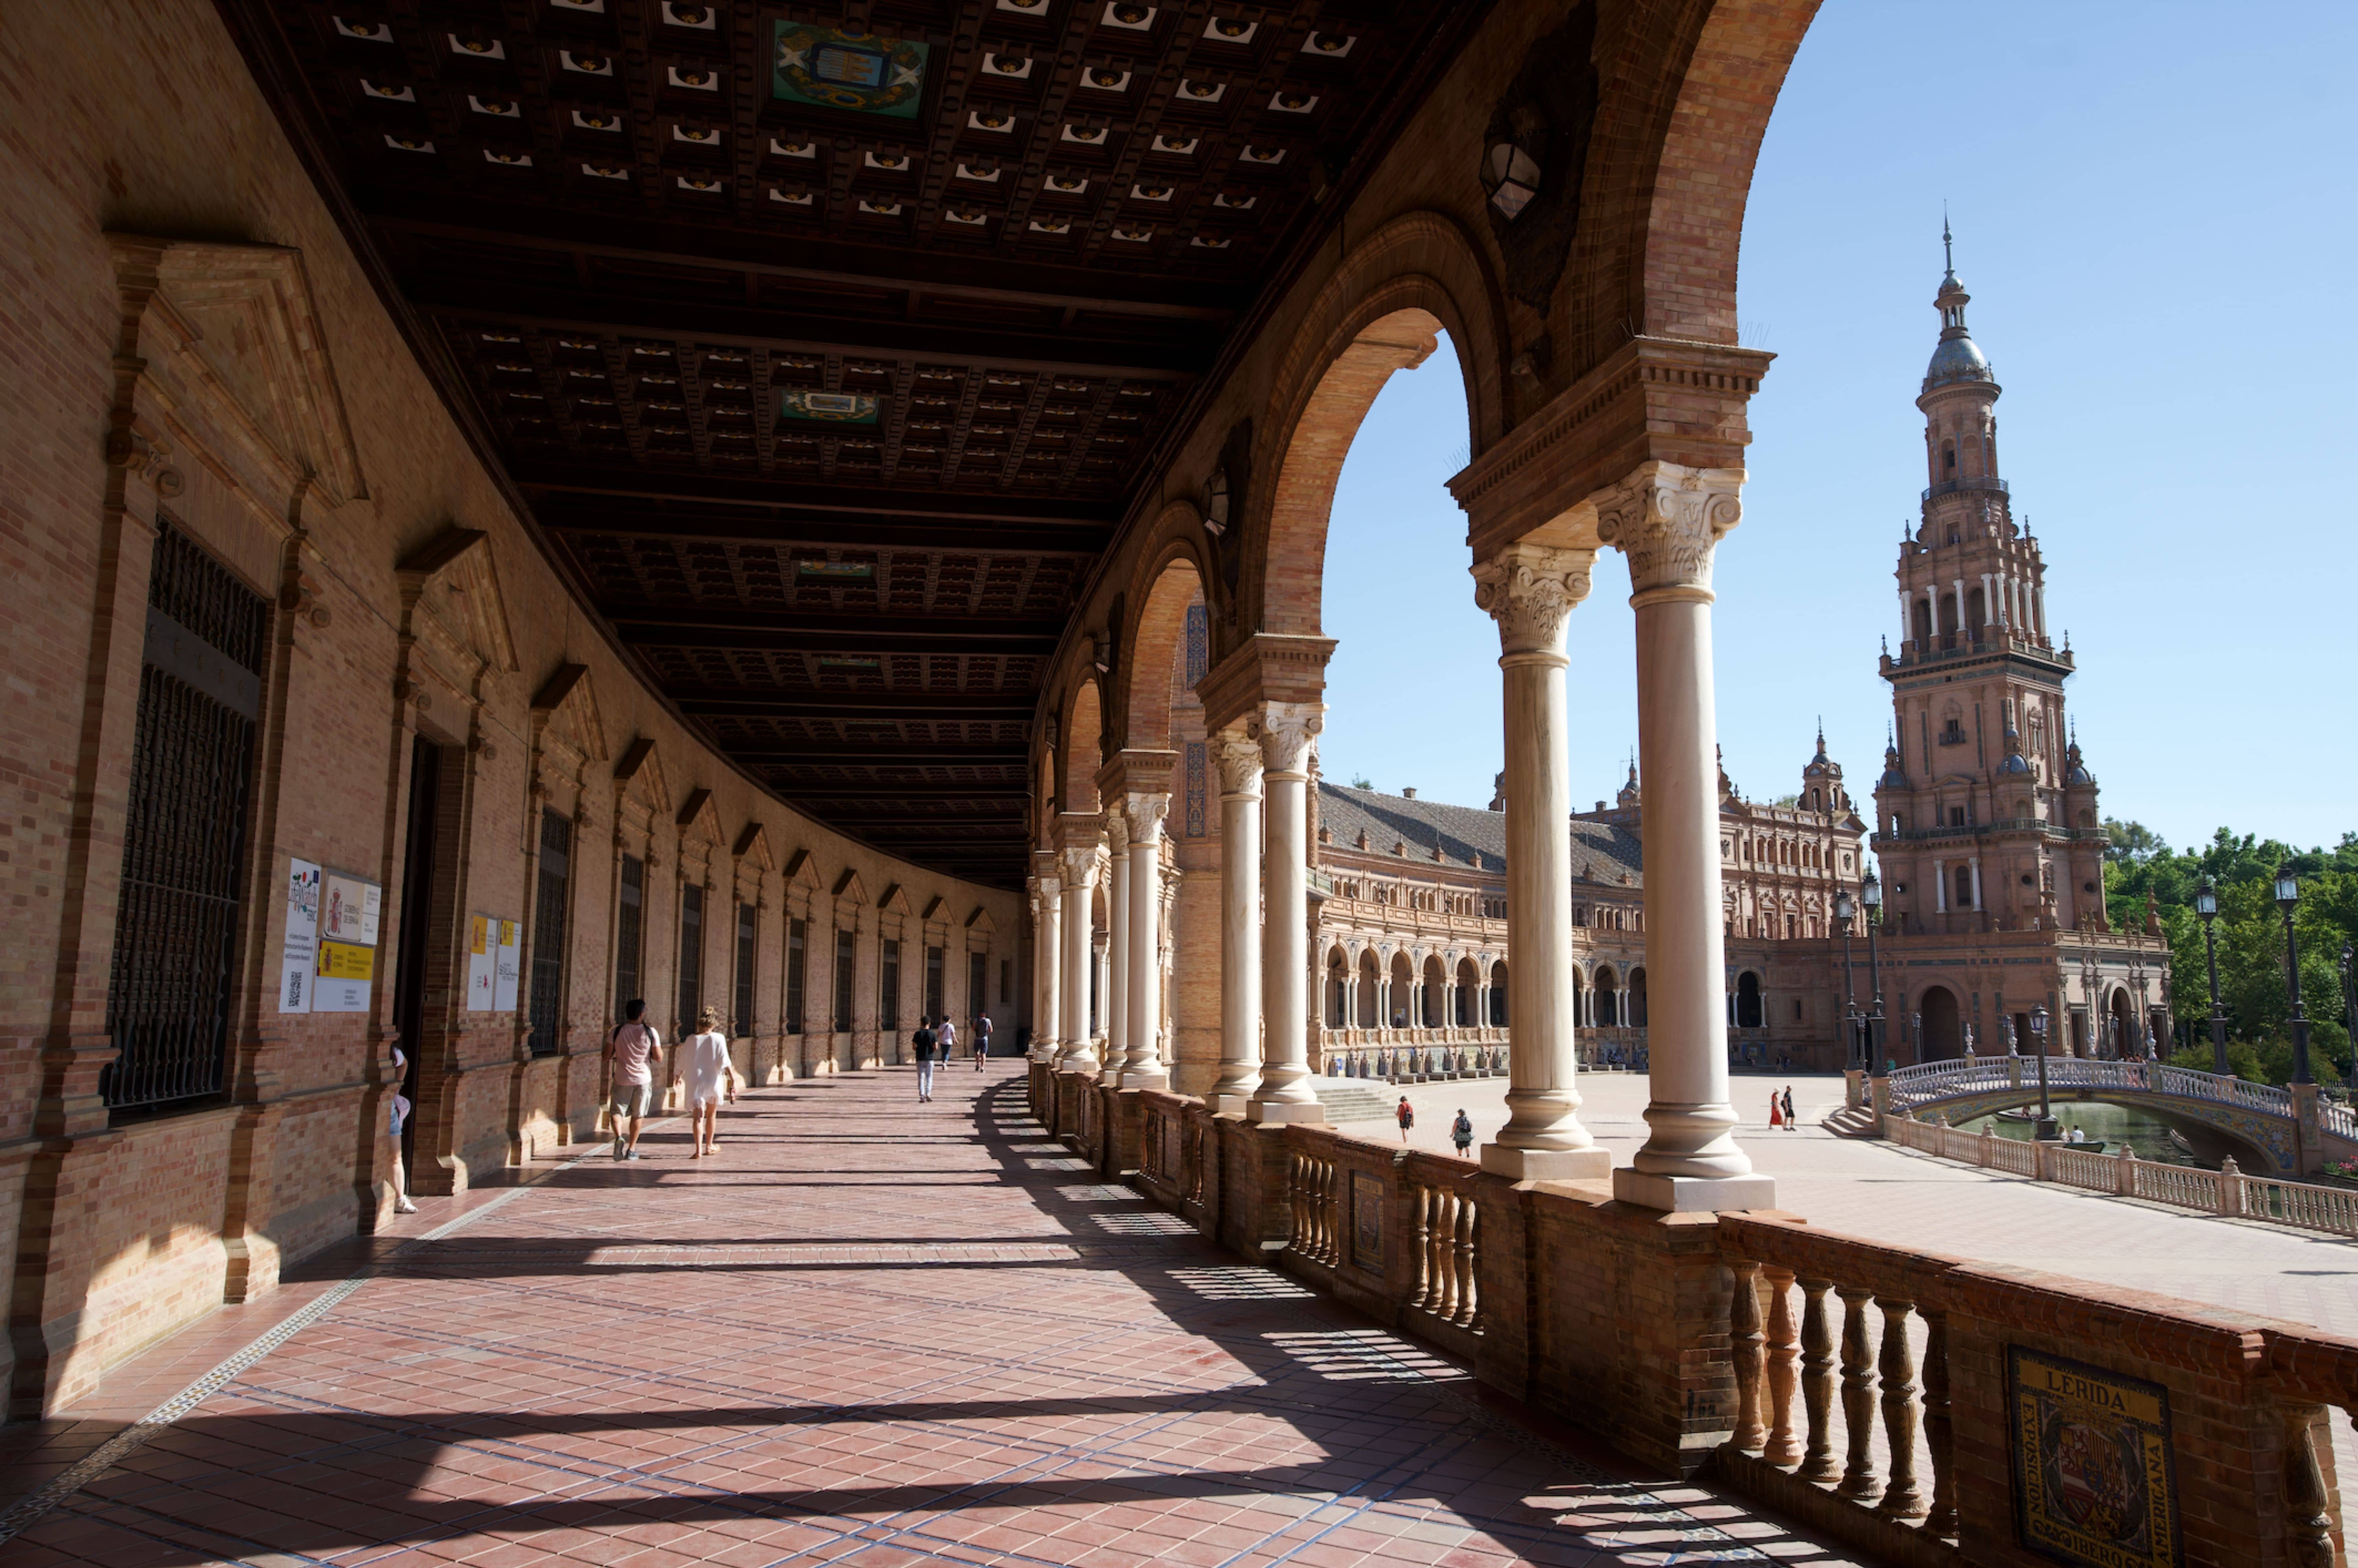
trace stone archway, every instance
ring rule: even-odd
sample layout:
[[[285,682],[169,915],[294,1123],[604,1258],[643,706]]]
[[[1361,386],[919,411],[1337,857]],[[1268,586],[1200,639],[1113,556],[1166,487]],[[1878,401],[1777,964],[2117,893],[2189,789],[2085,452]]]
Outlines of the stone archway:
[[[1957,995],[1946,986],[1929,986],[1920,998],[1916,1009],[1920,1022],[1916,1044],[1919,1062],[1954,1058],[1963,1055],[1962,1017]]]
[[[1594,972],[1593,981],[1595,992],[1593,1014],[1596,1024],[1601,1027],[1617,1027],[1620,1025],[1618,984],[1617,973],[1610,965],[1600,965]]]
[[[1738,976],[1736,1001],[1736,1025],[1741,1029],[1758,1029],[1765,1026],[1765,1005],[1759,975],[1747,969]]]

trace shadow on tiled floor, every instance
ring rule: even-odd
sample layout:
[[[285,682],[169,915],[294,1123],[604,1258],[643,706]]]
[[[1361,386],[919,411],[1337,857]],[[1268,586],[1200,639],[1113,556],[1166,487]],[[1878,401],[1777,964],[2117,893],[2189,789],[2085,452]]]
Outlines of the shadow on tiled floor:
[[[1268,1271],[1219,1252],[1131,1191],[1102,1183],[1028,1120],[1018,1063],[943,1076],[935,1103],[916,1105],[905,1070],[760,1091],[727,1117],[719,1158],[690,1162],[684,1129],[651,1132],[647,1161],[620,1167],[597,1156],[552,1173],[449,1237],[405,1248],[378,1238],[315,1260],[265,1303],[217,1314],[126,1368],[62,1421],[0,1434],[0,1463],[65,1464],[363,1262],[374,1278],[0,1552],[0,1568],[76,1561],[128,1568],[171,1564],[676,1564],[892,1563],[1475,1564],[1840,1560],[1745,1505],[1637,1478],[1582,1441],[1477,1390],[1463,1369]],[[451,1205],[404,1227],[409,1238],[457,1217]]]

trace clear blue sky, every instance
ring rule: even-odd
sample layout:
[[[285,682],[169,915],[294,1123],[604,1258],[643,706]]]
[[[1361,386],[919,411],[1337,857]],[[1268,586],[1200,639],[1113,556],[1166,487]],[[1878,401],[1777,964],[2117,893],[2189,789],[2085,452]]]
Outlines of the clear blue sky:
[[[1747,222],[1739,293],[1743,341],[1779,354],[1754,404],[1746,520],[1718,552],[1717,691],[1726,768],[1751,797],[1792,792],[1818,717],[1863,804],[1879,766],[1889,690],[1874,672],[1882,635],[1896,624],[1895,550],[1923,482],[1916,391],[1936,337],[1942,201],[1952,210],[1972,327],[2000,380],[2000,464],[2047,557],[2049,616],[2080,657],[2066,697],[2109,815],[2139,819],[2181,846],[2224,824],[2309,846],[2358,828],[2358,699],[2350,649],[2358,622],[2358,487],[2347,470],[2358,336],[2358,203],[2352,200],[2358,101],[2342,72],[2358,51],[2358,5],[1985,1],[1971,9],[1887,0],[1830,0],[1804,43],[1765,141]],[[1474,606],[1462,519],[1443,487],[1467,439],[1456,365],[1445,348],[1381,395],[1344,467],[1326,563],[1325,631],[1337,638],[1322,763],[1327,777],[1480,806],[1502,764],[1496,633]],[[1636,730],[1627,568],[1608,552],[1572,633],[1574,803],[1617,790]]]

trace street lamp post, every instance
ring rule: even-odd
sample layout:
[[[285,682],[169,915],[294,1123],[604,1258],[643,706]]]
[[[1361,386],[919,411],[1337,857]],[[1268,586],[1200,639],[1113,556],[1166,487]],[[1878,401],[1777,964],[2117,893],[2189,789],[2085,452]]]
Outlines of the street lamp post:
[[[2285,929],[2290,1015],[2288,1020],[2295,1053],[2294,1084],[2310,1084],[2315,1082],[2310,1069],[2309,1049],[2309,1022],[2306,1018],[2301,993],[2294,916],[2299,898],[2298,878],[2289,861],[2280,867],[2275,880],[2275,896],[2282,914]]]
[[[1834,916],[1844,941],[1845,989],[1844,1017],[1846,1060],[1853,1065],[1862,1065],[1856,1059],[1860,1052],[1857,1010],[1855,1003],[1852,956],[1852,924],[1857,908],[1847,889],[1837,891],[1834,902]],[[2345,975],[2349,968],[2348,953],[2345,948],[2344,962]]]
[[[2040,1115],[2035,1129],[2035,1137],[2040,1141],[2056,1141],[2060,1139],[2060,1127],[2051,1113],[2049,1092],[2046,1042],[2050,1015],[2044,1005],[2040,1003],[2031,1012],[2030,1022],[2037,1055],[2040,1101]]]
[[[2230,1075],[2226,1044],[2226,1022],[2219,997],[2216,964],[2214,923],[2218,913],[2218,898],[2214,881],[2207,876],[2196,894],[2195,910],[2202,924],[2205,937],[2210,1001],[2209,1029],[2214,1054],[2214,1072],[2223,1078]]]
[[[2346,939],[2340,953],[2340,968],[2345,1008],[2345,1029],[2353,1050],[2353,1079],[2358,1079],[2358,968],[2353,968],[2353,964],[2358,962],[2358,954],[2354,954],[2353,945]]]
[[[1870,942],[1870,973],[1873,996],[1870,1014],[1866,1022],[1866,1071],[1876,1073],[1884,1050],[1886,1024],[1877,936],[1883,900],[1879,881],[1870,869],[1863,881],[1861,894]]]

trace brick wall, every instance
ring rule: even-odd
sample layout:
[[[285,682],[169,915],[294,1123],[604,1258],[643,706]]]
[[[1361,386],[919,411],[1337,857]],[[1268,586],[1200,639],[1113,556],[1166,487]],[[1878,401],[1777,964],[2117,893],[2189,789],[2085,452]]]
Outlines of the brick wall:
[[[664,710],[585,619],[442,406],[305,175],[212,7],[202,0],[99,0],[13,15],[0,45],[0,1230],[13,1278],[5,1365],[18,1416],[71,1399],[119,1357],[225,1299],[268,1291],[287,1261],[373,1224],[392,1200],[393,1141],[384,1135],[413,735],[444,747],[446,854],[427,1005],[418,1184],[451,1188],[596,1131],[600,1049],[612,1016],[615,844],[653,852],[641,989],[666,1024],[676,989],[676,874],[684,835],[706,834],[693,864],[708,883],[706,995],[727,1005],[733,962],[731,890],[762,905],[756,1030],[781,1072],[817,1055],[782,1026],[783,909],[813,921],[812,1007],[827,1005],[835,888],[847,871],[962,924],[979,907],[998,933],[1021,930],[1017,901],[866,851],[797,816],[713,755]],[[153,529],[166,516],[274,606],[247,860],[229,1109],[201,1109],[113,1129],[99,1098],[128,762]],[[519,1013],[463,1011],[466,916],[531,917],[527,869],[545,804],[575,821],[559,1056],[530,1058]],[[282,1016],[274,1011],[283,919],[276,896],[292,856],[384,884],[377,1001],[371,1012]],[[484,536],[441,566],[414,565],[455,527]],[[555,673],[576,664],[587,672],[552,709],[533,703]],[[190,344],[140,290],[153,287],[203,334]],[[871,994],[876,916],[856,916]],[[696,791],[708,791],[707,828],[676,820]],[[630,779],[613,774],[635,741],[652,747]]]

